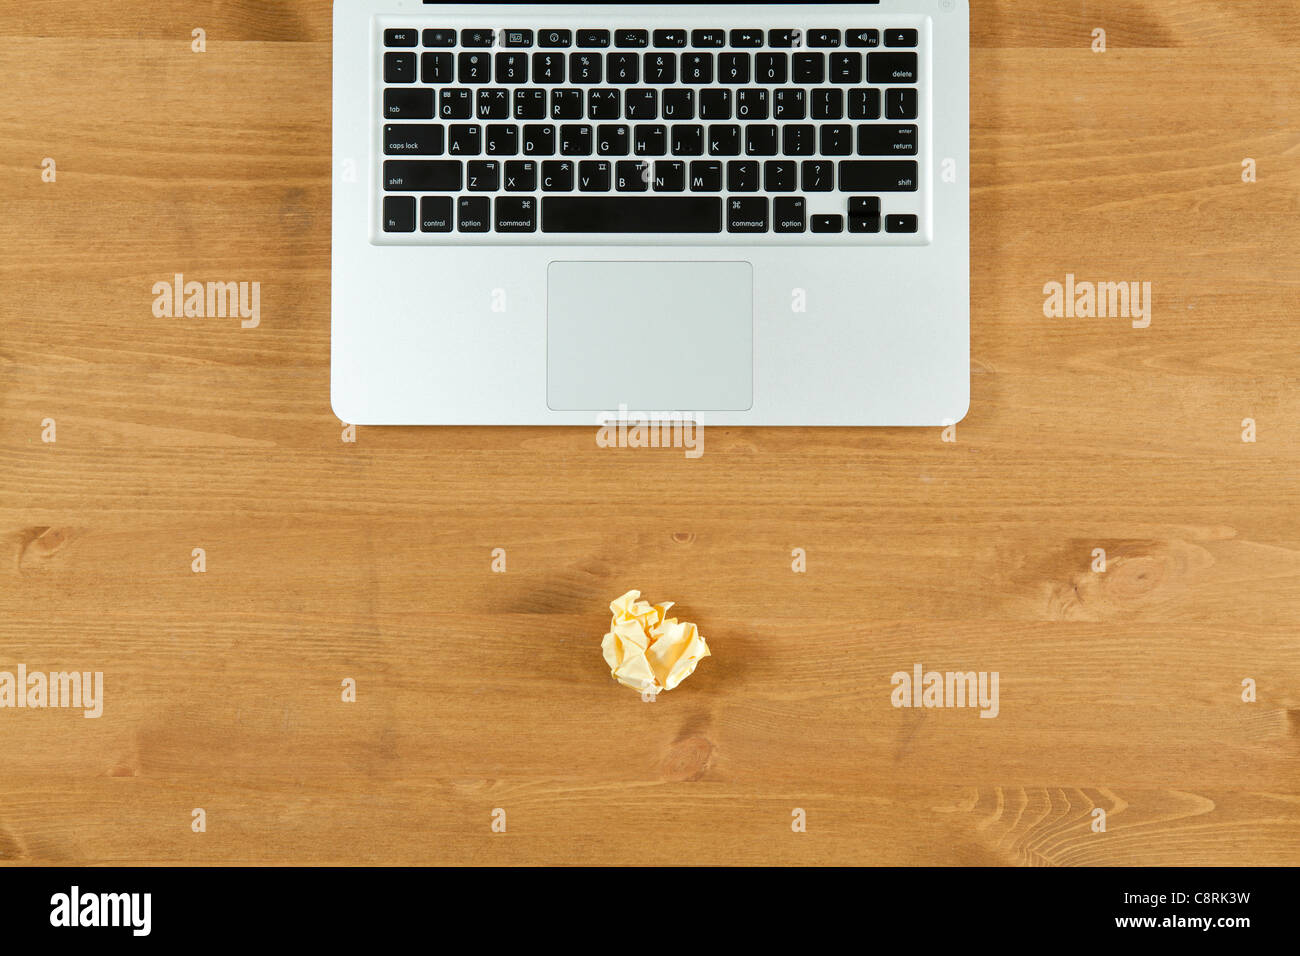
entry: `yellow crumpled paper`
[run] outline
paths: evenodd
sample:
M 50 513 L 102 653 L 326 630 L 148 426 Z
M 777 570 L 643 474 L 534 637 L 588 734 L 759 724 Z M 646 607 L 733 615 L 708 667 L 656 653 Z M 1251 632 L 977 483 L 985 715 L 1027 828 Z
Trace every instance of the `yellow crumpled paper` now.
M 614 678 L 624 685 L 651 695 L 674 688 L 693 672 L 700 660 L 712 654 L 695 624 L 666 617 L 674 602 L 652 605 L 640 599 L 640 590 L 631 590 L 611 603 L 612 620 L 609 631 L 602 640 L 602 652 Z

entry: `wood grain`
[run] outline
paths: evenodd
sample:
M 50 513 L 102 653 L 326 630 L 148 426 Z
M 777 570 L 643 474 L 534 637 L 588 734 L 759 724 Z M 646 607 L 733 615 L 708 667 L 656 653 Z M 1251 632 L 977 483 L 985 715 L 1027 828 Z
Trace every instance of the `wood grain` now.
M 103 670 L 107 702 L 98 721 L 64 710 L 0 710 L 0 861 L 10 863 L 465 863 L 1300 864 L 1300 272 L 1300 11 L 1291 2 L 976 2 L 972 36 L 973 406 L 950 443 L 936 430 L 714 429 L 694 462 L 672 450 L 600 450 L 590 429 L 360 429 L 349 444 L 329 409 L 330 18 L 327 2 L 146 3 L 99 17 L 71 0 L 0 4 L 0 237 L 0 668 Z M 678 603 L 715 650 L 688 682 L 651 705 L 611 682 L 598 652 L 609 600 L 631 586 Z M 262 282 L 262 324 L 152 317 L 150 286 L 175 274 Z M 938 670 L 998 670 L 1001 714 L 892 708 L 889 675 L 918 661 Z M 1043 284 L 1065 277 L 1153 283 L 1154 321 L 1043 318 Z M 189 52 L 192 28 L 208 31 L 208 52 Z M 490 572 L 494 547 L 507 549 L 508 573 Z M 340 702 L 342 678 L 357 680 L 357 703 Z M 192 808 L 207 810 L 207 833 L 190 832 Z M 790 571 L 794 547 L 807 549 L 807 574 Z M 790 831 L 794 807 L 808 812 L 808 833 Z M 206 549 L 207 572 L 191 573 L 191 549 Z M 1258 183 L 1240 181 L 1244 158 L 1257 160 Z M 1107 30 L 1108 52 L 1090 52 L 1095 27 Z M 40 181 L 45 156 L 57 160 L 57 183 Z M 1241 441 L 1242 419 L 1256 419 L 1258 442 Z M 1090 570 L 1093 548 L 1107 550 L 1107 572 Z M 1091 832 L 1094 808 L 1108 811 L 1107 832 Z M 489 829 L 496 807 L 507 810 L 507 833 Z M 42 419 L 56 420 L 57 442 L 42 442 Z M 1241 701 L 1243 679 L 1257 681 L 1258 701 Z

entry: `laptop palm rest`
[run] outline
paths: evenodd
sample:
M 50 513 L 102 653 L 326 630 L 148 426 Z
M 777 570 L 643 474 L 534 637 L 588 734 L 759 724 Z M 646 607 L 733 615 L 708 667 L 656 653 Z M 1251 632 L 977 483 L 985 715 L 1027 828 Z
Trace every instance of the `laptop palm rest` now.
M 617 412 L 726 411 L 751 409 L 753 400 L 753 277 L 750 262 L 683 262 L 555 261 L 549 265 L 547 291 L 547 403 L 552 410 Z

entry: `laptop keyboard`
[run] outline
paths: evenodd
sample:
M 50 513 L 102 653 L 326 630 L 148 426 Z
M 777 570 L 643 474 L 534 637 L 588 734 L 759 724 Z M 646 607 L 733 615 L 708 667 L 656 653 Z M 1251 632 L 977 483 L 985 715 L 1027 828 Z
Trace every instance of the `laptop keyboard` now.
M 916 244 L 927 240 L 926 107 L 924 28 L 879 24 L 848 29 L 823 27 L 596 28 L 534 24 L 503 28 L 438 24 L 391 26 L 382 20 L 376 24 L 380 148 L 374 238 L 376 242 L 610 242 L 683 241 Z

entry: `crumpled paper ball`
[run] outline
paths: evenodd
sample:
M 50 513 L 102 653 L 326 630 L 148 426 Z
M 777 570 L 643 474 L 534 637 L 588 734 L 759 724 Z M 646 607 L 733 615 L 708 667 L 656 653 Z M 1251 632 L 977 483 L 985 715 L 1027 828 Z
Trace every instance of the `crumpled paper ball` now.
M 644 694 L 654 695 L 674 688 L 693 672 L 700 660 L 712 654 L 695 624 L 666 617 L 674 602 L 654 605 L 640 599 L 640 590 L 631 590 L 609 604 L 612 615 L 610 630 L 602 640 L 602 652 L 614 678 L 620 683 Z

